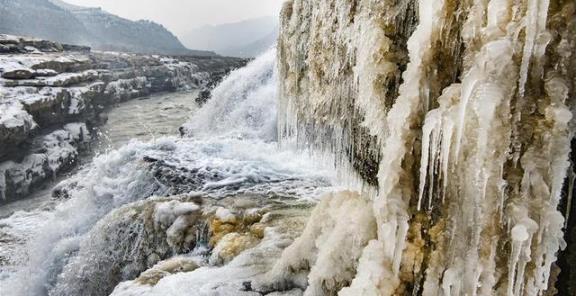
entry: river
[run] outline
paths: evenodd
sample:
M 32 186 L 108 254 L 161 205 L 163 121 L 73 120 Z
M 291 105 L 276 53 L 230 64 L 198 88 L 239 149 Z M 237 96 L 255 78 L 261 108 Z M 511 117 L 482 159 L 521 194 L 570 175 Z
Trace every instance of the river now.
M 149 242 L 148 231 L 156 232 L 164 228 L 145 229 L 148 225 L 160 223 L 165 208 L 190 209 L 205 207 L 204 212 L 227 220 L 229 215 L 223 206 L 250 215 L 256 211 L 281 211 L 263 220 L 286 229 L 282 234 L 271 230 L 264 233 L 260 251 L 272 252 L 261 260 L 241 262 L 242 272 L 226 269 L 213 268 L 207 257 L 196 263 L 207 268 L 199 268 L 198 280 L 189 289 L 219 285 L 236 292 L 243 277 L 270 268 L 271 261 L 302 228 L 312 201 L 325 192 L 333 190 L 335 175 L 332 170 L 319 164 L 312 155 L 281 147 L 277 141 L 277 88 L 274 49 L 242 68 L 234 71 L 212 91 L 212 99 L 198 110 L 194 102 L 194 93 L 168 94 L 139 99 L 121 104 L 108 113 L 108 122 L 101 128 L 97 155 L 55 186 L 64 198 L 53 200 L 47 190 L 30 199 L 10 205 L 11 209 L 4 210 L 4 216 L 11 215 L 1 220 L 0 279 L 1 295 L 108 295 L 118 283 L 133 279 L 159 260 L 178 255 L 194 258 L 196 250 L 185 248 L 166 253 L 165 242 Z M 153 207 L 155 221 L 141 221 L 131 215 Z M 157 235 L 174 237 L 173 229 L 183 222 L 177 218 L 175 226 Z M 281 209 L 298 204 L 295 223 L 289 222 L 295 214 Z M 202 280 L 207 272 L 227 273 L 229 278 L 208 275 L 211 281 Z M 198 205 L 190 205 L 196 195 L 204 200 Z M 189 244 L 201 246 L 203 241 L 193 240 Z M 257 207 L 241 210 L 237 207 L 247 206 Z M 128 283 L 119 290 L 125 292 Z M 148 257 L 158 253 L 162 257 Z M 235 287 L 224 287 L 234 282 Z
M 15 201 L 0 207 L 0 225 L 0 279 L 4 272 L 9 269 L 14 258 L 22 259 L 25 255 L 22 248 L 27 239 L 27 234 L 39 226 L 47 215 L 51 215 L 52 211 L 59 201 L 52 198 L 52 190 L 60 181 L 70 178 L 91 164 L 92 159 L 97 155 L 105 154 L 126 144 L 132 140 L 143 141 L 154 141 L 159 138 L 178 134 L 178 128 L 199 108 L 195 100 L 199 91 L 156 94 L 146 97 L 142 97 L 121 103 L 108 110 L 105 114 L 108 118 L 105 124 L 99 127 L 95 132 L 96 136 L 91 151 L 83 153 L 78 167 L 50 182 L 26 198 Z

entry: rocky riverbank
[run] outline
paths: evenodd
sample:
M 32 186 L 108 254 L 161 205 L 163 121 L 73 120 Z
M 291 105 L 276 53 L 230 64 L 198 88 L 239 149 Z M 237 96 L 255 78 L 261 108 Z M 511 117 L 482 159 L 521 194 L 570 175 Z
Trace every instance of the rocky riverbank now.
M 49 41 L 5 35 L 0 36 L 0 204 L 25 196 L 36 186 L 71 167 L 76 162 L 79 152 L 89 146 L 92 128 L 102 123 L 106 119 L 101 116 L 102 111 L 119 102 L 156 93 L 192 89 L 205 89 L 221 78 L 231 70 L 245 64 L 245 60 L 218 56 L 204 57 L 174 57 L 106 52 L 93 52 L 87 47 L 67 45 Z

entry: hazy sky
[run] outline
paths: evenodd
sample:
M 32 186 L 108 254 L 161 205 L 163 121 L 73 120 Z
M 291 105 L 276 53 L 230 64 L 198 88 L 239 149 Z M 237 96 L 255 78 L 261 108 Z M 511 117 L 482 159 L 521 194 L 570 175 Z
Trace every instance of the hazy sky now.
M 178 35 L 188 31 L 193 28 L 207 24 L 220 24 L 233 22 L 255 17 L 277 15 L 284 0 L 63 0 L 66 2 L 77 5 L 93 7 L 100 7 L 109 12 L 131 20 L 146 19 L 152 20 L 163 25 L 173 32 Z

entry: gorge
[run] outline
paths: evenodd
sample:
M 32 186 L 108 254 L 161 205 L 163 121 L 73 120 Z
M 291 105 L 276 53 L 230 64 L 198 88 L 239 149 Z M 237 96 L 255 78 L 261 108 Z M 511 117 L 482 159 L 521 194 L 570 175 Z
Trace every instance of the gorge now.
M 23 197 L 30 192 L 30 188 L 36 187 L 71 167 L 78 158 L 79 153 L 87 149 L 94 134 L 94 128 L 106 121 L 101 112 L 120 102 L 156 93 L 190 89 L 207 89 L 229 71 L 244 64 L 245 60 L 218 56 L 206 57 L 177 57 L 144 55 L 109 52 L 91 52 L 91 48 L 23 37 L 0 35 L 0 47 L 4 54 L 0 55 L 0 160 L 0 204 Z
M 52 209 L 17 213 L 0 221 L 0 229 L 17 247 L 0 261 L 0 292 L 12 295 L 448 295 L 575 295 L 575 1 L 557 0 L 476 0 L 458 1 L 288 0 L 281 11 L 278 45 L 227 76 L 211 91 L 211 97 L 181 128 L 182 137 L 166 137 L 147 142 L 134 141 L 95 158 L 92 163 L 56 186 L 63 197 Z

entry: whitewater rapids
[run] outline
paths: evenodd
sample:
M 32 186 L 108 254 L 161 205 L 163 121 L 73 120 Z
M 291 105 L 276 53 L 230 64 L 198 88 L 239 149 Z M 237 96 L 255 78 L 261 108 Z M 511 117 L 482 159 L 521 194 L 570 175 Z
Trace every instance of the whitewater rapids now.
M 276 98 L 275 51 L 271 50 L 245 67 L 232 73 L 212 92 L 213 99 L 200 109 L 184 127 L 189 136 L 158 138 L 148 142 L 133 141 L 118 149 L 96 157 L 91 164 L 72 177 L 60 183 L 55 189 L 67 199 L 57 203 L 54 209 L 28 212 L 18 212 L 0 222 L 5 232 L 18 241 L 25 241 L 20 250 L 3 250 L 12 255 L 10 266 L 4 266 L 0 287 L 2 295 L 107 295 L 118 281 L 131 279 L 157 262 L 159 258 L 143 266 L 126 261 L 126 256 L 136 256 L 138 247 L 129 239 L 132 227 L 140 227 L 126 219 L 131 216 L 125 212 L 152 197 L 173 196 L 176 203 L 184 196 L 206 196 L 216 200 L 237 196 L 255 196 L 263 200 L 281 198 L 313 201 L 330 187 L 332 173 L 317 167 L 308 155 L 280 149 L 276 140 Z M 278 254 L 280 248 L 277 244 L 286 245 L 286 238 L 270 231 L 263 243 L 273 246 Z M 128 264 L 120 267 L 119 274 L 113 274 L 110 268 L 115 264 Z M 187 256 L 197 256 L 198 250 L 189 250 Z M 118 225 L 113 231 L 110 225 Z M 212 283 L 201 281 L 205 286 Z

